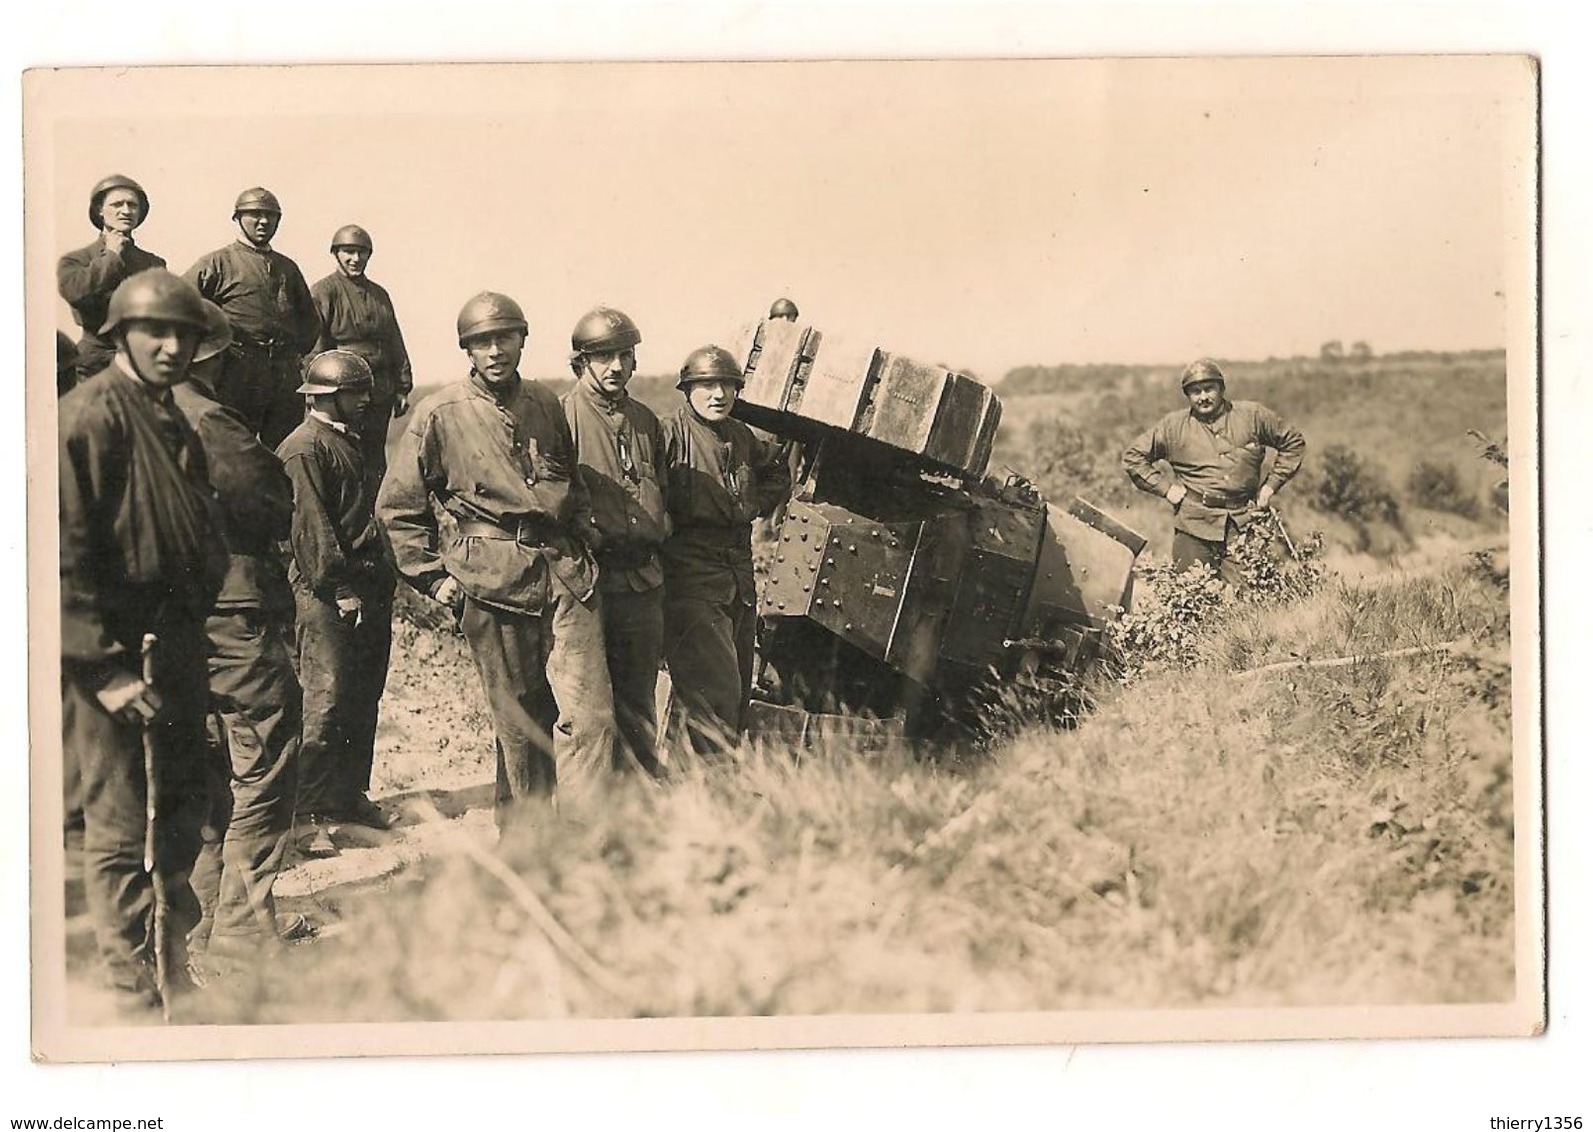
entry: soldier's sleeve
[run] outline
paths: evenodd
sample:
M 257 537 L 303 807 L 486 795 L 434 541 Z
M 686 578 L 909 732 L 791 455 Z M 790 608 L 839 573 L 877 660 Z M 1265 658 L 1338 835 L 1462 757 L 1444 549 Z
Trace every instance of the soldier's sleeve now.
M 786 444 L 771 439 L 767 440 L 752 432 L 756 502 L 759 515 L 768 516 L 789 496 L 791 488 L 791 478 L 788 448 Z
M 219 261 L 213 253 L 200 258 L 184 273 L 183 278 L 193 285 L 205 298 L 214 300 L 220 281 Z
M 296 264 L 291 264 L 288 282 L 290 300 L 294 313 L 293 333 L 295 346 L 302 355 L 313 351 L 322 332 L 321 317 L 302 273 Z
M 335 315 L 334 308 L 334 295 L 331 287 L 322 287 L 318 285 L 311 289 L 312 302 L 317 312 L 317 337 L 309 352 L 312 357 L 332 347 L 331 325 Z
M 396 313 L 396 309 L 384 288 L 383 293 L 387 299 L 389 312 L 391 316 L 390 356 L 393 360 L 395 376 L 395 390 L 406 395 L 413 391 L 413 378 L 411 364 Z
M 415 416 L 403 433 L 380 488 L 377 503 L 377 517 L 387 535 L 400 573 L 412 587 L 428 595 L 448 575 L 439 552 L 439 536 L 436 516 L 432 506 L 432 493 L 444 485 L 434 413 L 424 412 Z
M 75 304 L 92 295 L 108 290 L 127 275 L 127 265 L 121 256 L 103 248 L 86 256 L 70 253 L 60 258 L 57 270 L 58 291 L 62 298 L 70 304 Z M 84 328 L 94 333 L 100 330 L 98 326 Z
M 1277 455 L 1267 482 L 1275 491 L 1285 485 L 1300 469 L 1305 453 L 1306 443 L 1302 433 L 1270 409 L 1260 405 L 1258 409 L 1257 432 L 1262 445 L 1275 449 Z
M 210 479 L 227 521 L 240 530 L 254 532 L 275 543 L 291 537 L 291 525 L 294 512 L 293 485 L 281 462 L 230 410 L 219 408 L 208 411 L 198 424 L 206 455 Z
M 63 667 L 97 691 L 126 659 L 125 651 L 105 628 L 100 599 L 101 582 L 95 568 L 99 559 L 94 532 L 95 516 L 112 500 L 119 498 L 125 489 L 124 471 L 106 458 L 106 445 L 92 443 L 82 413 L 63 421 L 59 453 L 59 489 L 61 614 Z M 111 424 L 94 413 L 99 431 L 107 431 Z
M 570 485 L 571 527 L 576 536 L 594 553 L 602 546 L 603 537 L 598 527 L 587 480 L 581 472 L 572 427 L 566 415 L 567 410 L 565 404 L 557 403 L 553 415 L 558 451 L 554 456 L 553 465 L 566 471 Z
M 301 576 L 312 592 L 322 597 L 342 598 L 354 596 L 347 559 L 326 505 L 328 490 L 324 469 L 311 452 L 293 452 L 285 458 L 284 466 L 292 486 L 293 508 L 290 538 L 292 553 Z
M 1156 465 L 1156 461 L 1164 458 L 1167 451 L 1163 422 L 1159 423 L 1139 436 L 1125 449 L 1122 458 L 1122 465 L 1129 478 L 1139 490 L 1163 497 L 1169 488 L 1166 475 Z

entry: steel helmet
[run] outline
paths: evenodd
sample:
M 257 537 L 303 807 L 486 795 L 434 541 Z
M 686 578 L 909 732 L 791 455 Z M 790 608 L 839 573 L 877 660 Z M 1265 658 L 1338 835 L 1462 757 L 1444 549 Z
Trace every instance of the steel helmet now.
M 202 308 L 207 320 L 206 330 L 192 359 L 194 363 L 203 362 L 224 352 L 231 343 L 233 336 L 231 325 L 221 307 L 209 300 L 201 298 Z
M 796 304 L 789 299 L 783 297 L 778 299 L 771 305 L 768 316 L 771 319 L 778 319 L 782 318 L 796 321 L 800 315 Z
M 1180 380 L 1180 390 L 1186 390 L 1192 385 L 1202 381 L 1214 380 L 1225 385 L 1225 377 L 1217 363 L 1210 358 L 1203 358 L 1191 363 L 1183 370 Z
M 106 321 L 98 332 L 101 336 L 110 335 L 125 322 L 138 319 L 160 320 L 186 325 L 203 332 L 209 329 L 202 297 L 190 283 L 165 269 L 153 268 L 132 275 L 119 284 L 109 301 Z
M 468 338 L 507 329 L 528 333 L 528 325 L 521 307 L 512 299 L 500 293 L 484 291 L 469 299 L 460 310 L 457 321 L 457 332 L 460 347 L 464 347 Z
M 233 216 L 234 221 L 242 212 L 251 211 L 271 213 L 281 217 L 282 211 L 278 199 L 273 193 L 262 187 L 252 187 L 241 192 L 235 202 Z
M 740 386 L 744 386 L 745 380 L 741 368 L 727 349 L 714 345 L 706 345 L 695 350 L 688 355 L 679 372 L 677 388 L 684 389 L 688 384 L 699 381 L 726 379 L 733 380 Z
M 367 231 L 358 225 L 350 224 L 338 229 L 332 237 L 329 250 L 334 252 L 341 247 L 357 247 L 362 248 L 368 252 L 373 252 L 373 246 L 371 238 Z
M 103 224 L 100 213 L 104 198 L 113 189 L 122 188 L 132 190 L 139 198 L 142 214 L 139 223 L 147 219 L 149 212 L 149 200 L 146 192 L 137 182 L 123 175 L 114 174 L 104 178 L 93 187 L 90 194 L 89 215 L 91 222 L 97 229 L 103 229 Z
M 371 389 L 373 385 L 372 373 L 365 359 L 351 351 L 340 349 L 331 349 L 316 355 L 305 371 L 304 381 L 294 392 L 301 394 L 333 394 L 343 390 Z
M 600 306 L 583 315 L 572 332 L 571 341 L 572 349 L 577 353 L 601 353 L 618 352 L 635 347 L 641 340 L 641 335 L 633 320 L 621 311 Z

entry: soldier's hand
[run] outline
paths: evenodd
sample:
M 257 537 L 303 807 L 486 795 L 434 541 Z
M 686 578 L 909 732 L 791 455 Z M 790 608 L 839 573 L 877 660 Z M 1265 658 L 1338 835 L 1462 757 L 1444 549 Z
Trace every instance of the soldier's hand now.
M 130 237 L 126 234 L 108 228 L 103 230 L 104 239 L 107 250 L 113 254 L 120 255 L 131 242 Z
M 407 393 L 400 392 L 396 396 L 394 404 L 393 413 L 395 418 L 402 417 L 409 411 L 409 399 Z
M 436 585 L 432 594 L 433 598 L 440 603 L 456 611 L 463 603 L 464 594 L 461 587 L 455 578 L 448 576 Z
M 1257 493 L 1254 505 L 1254 509 L 1258 511 L 1265 511 L 1269 509 L 1275 491 L 1271 485 L 1263 485 Z
M 1187 488 L 1181 483 L 1175 483 L 1166 491 L 1166 498 L 1173 507 L 1178 507 L 1187 495 Z
M 97 700 L 108 714 L 128 722 L 154 722 L 161 709 L 161 700 L 157 692 L 142 680 L 128 673 L 119 673 L 96 693 Z
M 362 623 L 363 606 L 362 599 L 356 596 L 336 598 L 336 606 L 340 620 L 352 620 L 356 627 Z

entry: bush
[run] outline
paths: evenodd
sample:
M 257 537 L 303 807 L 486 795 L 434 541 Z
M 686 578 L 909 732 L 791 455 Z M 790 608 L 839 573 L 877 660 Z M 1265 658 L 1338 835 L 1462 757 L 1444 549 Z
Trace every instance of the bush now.
M 1408 496 L 1416 505 L 1430 510 L 1450 513 L 1469 519 L 1476 519 L 1481 509 L 1475 493 L 1466 489 L 1454 464 L 1422 461 L 1413 468 L 1407 481 Z
M 1360 550 L 1366 551 L 1372 544 L 1370 526 L 1375 523 L 1383 523 L 1403 534 L 1404 528 L 1400 505 L 1383 470 L 1345 445 L 1330 445 L 1322 453 L 1318 471 L 1307 493 L 1306 501 L 1313 509 L 1345 519 L 1355 528 Z
M 1087 432 L 1055 416 L 1035 420 L 1028 429 L 1027 446 L 1028 477 L 1046 497 L 1054 502 L 1067 499 L 1076 494 L 1101 502 L 1122 503 L 1131 497 L 1132 487 L 1120 465 L 1120 451 L 1111 450 L 1098 432 Z

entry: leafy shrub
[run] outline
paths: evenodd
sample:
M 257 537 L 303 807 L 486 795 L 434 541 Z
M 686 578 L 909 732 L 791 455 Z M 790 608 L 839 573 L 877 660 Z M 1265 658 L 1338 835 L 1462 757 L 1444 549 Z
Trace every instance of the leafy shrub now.
M 1454 464 L 1421 461 L 1412 470 L 1407 481 L 1407 491 L 1410 498 L 1416 505 L 1430 510 L 1450 513 L 1473 520 L 1480 512 L 1479 502 L 1475 494 L 1465 487 Z
M 1386 475 L 1381 468 L 1345 445 L 1330 445 L 1323 452 L 1315 475 L 1307 490 L 1306 501 L 1313 509 L 1346 519 L 1355 530 L 1360 550 L 1366 551 L 1372 545 L 1371 526 L 1375 523 L 1382 523 L 1403 534 L 1404 530 L 1401 508 Z
M 1131 496 L 1132 487 L 1120 465 L 1120 449 L 1110 447 L 1099 431 L 1088 432 L 1058 417 L 1043 417 L 1031 423 L 1027 434 L 1026 474 L 1045 496 L 1053 501 L 1066 499 L 1076 494 L 1103 502 L 1121 503 Z

